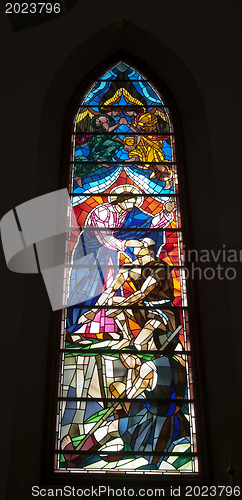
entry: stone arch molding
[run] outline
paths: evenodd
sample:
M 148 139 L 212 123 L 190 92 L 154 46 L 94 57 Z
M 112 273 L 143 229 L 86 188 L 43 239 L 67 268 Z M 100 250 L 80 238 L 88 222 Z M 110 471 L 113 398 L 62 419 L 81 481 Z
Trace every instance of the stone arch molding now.
M 68 171 L 68 152 L 61 142 L 70 143 L 67 138 L 80 95 L 80 88 L 82 94 L 103 70 L 122 59 L 142 70 L 146 76 L 165 92 L 174 111 L 175 125 L 180 131 L 180 137 L 184 134 L 188 151 L 193 140 L 193 149 L 199 149 L 197 142 L 203 141 L 203 155 L 209 157 L 209 141 L 206 124 L 206 118 L 201 93 L 193 77 L 185 65 L 162 41 L 140 28 L 120 19 L 110 26 L 100 31 L 79 45 L 62 64 L 50 83 L 44 102 L 41 120 L 37 175 L 34 198 L 18 207 L 4 216 L 1 223 L 3 245 L 8 268 L 18 272 L 42 272 L 53 309 L 60 309 L 65 306 L 61 300 L 56 302 L 56 289 L 52 290 L 48 283 L 51 269 L 62 264 L 56 248 L 64 244 L 67 228 L 64 219 L 65 206 L 69 205 L 68 194 L 66 190 Z M 49 219 L 46 212 L 56 214 L 57 207 L 61 207 L 62 221 L 58 222 L 55 216 Z M 47 228 L 36 232 L 36 224 L 32 223 L 40 218 L 37 226 L 41 229 L 41 221 L 45 220 Z M 60 291 L 63 280 L 62 271 L 58 279 Z M 200 134 L 190 133 L 199 126 Z M 48 249 L 52 240 L 52 252 Z M 208 147 L 204 154 L 204 143 Z M 194 113 L 194 104 L 196 104 L 196 113 Z M 52 274 L 50 281 L 54 281 Z M 54 155 L 49 152 L 54 151 Z
M 113 24 L 92 35 L 71 52 L 58 69 L 48 87 L 43 106 L 40 128 L 40 136 L 36 185 L 36 194 L 43 194 L 56 186 L 66 187 L 67 174 L 59 176 L 60 167 L 67 172 L 68 168 L 66 164 L 67 158 L 63 141 L 70 129 L 72 121 L 80 96 L 80 91 L 84 93 L 97 76 L 109 65 L 115 64 L 119 59 L 124 58 L 129 63 L 137 66 L 141 70 L 147 73 L 147 78 L 158 78 L 157 85 L 162 84 L 166 93 L 170 95 L 179 127 L 185 139 L 185 146 L 184 150 L 187 166 L 189 168 L 187 152 L 191 150 L 203 151 L 203 157 L 211 162 L 211 152 L 205 108 L 201 92 L 193 76 L 182 60 L 162 41 L 143 29 L 130 23 L 126 20 L 120 19 Z M 55 150 L 55 155 L 49 153 Z M 192 167 L 194 172 L 194 163 Z

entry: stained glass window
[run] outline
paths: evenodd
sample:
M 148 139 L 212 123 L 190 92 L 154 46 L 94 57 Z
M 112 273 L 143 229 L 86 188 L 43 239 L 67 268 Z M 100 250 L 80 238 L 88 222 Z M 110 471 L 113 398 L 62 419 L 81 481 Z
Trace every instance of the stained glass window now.
M 73 264 L 65 282 L 64 291 L 67 297 L 68 308 L 63 311 L 55 463 L 55 470 L 62 472 L 102 473 L 177 474 L 197 474 L 199 469 L 197 450 L 187 295 L 183 253 L 183 237 L 180 213 L 179 188 L 173 122 L 167 102 L 145 77 L 124 62 L 119 62 L 94 83 L 80 103 L 73 125 L 71 150 L 69 191 L 76 220 L 79 227 L 73 226 L 67 244 L 67 252 Z

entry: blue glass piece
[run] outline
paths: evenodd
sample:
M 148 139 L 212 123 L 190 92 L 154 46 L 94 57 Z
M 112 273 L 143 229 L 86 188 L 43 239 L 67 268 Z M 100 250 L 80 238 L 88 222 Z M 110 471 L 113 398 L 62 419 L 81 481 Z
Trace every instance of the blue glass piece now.
M 126 431 L 127 430 L 129 421 L 128 417 L 120 419 L 119 424 L 119 431 L 121 438 L 122 436 Z
M 143 447 L 146 445 L 147 440 L 147 436 L 149 436 L 150 430 L 152 426 L 152 421 L 150 421 L 145 423 L 144 428 L 139 434 L 135 441 L 134 451 L 138 451 Z
M 169 161 L 172 161 L 172 156 L 170 143 L 169 145 L 164 139 L 163 142 L 163 151 L 165 155 L 165 159 Z
M 179 421 L 177 416 L 175 414 L 174 416 L 174 425 L 173 436 L 173 440 L 175 440 L 179 438 L 180 430 Z
M 169 416 L 174 414 L 176 407 L 176 403 L 171 403 L 169 409 L 166 414 L 166 416 Z M 174 381 L 172 381 L 171 386 L 171 399 L 174 400 L 176 399 L 175 386 Z
M 99 403 L 94 401 L 89 401 L 91 402 L 87 402 L 85 412 L 84 422 L 85 421 L 90 417 L 96 413 L 97 413 L 102 410 L 103 410 L 103 408 Z
M 168 412 L 167 410 L 166 416 L 168 416 L 173 415 L 176 408 L 176 403 L 172 403 L 172 405 L 171 403 Z
M 76 389 L 74 387 L 70 386 L 68 390 L 68 397 L 75 398 L 76 396 Z M 69 406 L 70 408 L 72 407 L 70 406 Z
M 163 417 L 158 417 L 156 421 L 155 431 L 154 434 L 154 438 L 157 440 L 159 436 L 163 426 L 166 419 Z
M 129 228 L 130 230 L 129 232 L 120 230 L 118 232 L 114 231 L 114 235 L 120 239 L 136 239 L 141 240 L 145 237 L 149 237 L 153 239 L 156 243 L 158 249 L 163 242 L 163 235 L 162 231 L 152 231 L 150 227 L 152 220 L 152 216 L 146 213 L 141 211 L 138 207 L 134 207 L 131 212 L 127 215 L 122 227 L 125 228 Z M 138 228 L 147 229 L 147 232 L 141 231 L 139 233 Z M 135 259 L 135 255 L 134 257 L 133 261 Z
M 66 406 L 63 418 L 62 419 L 62 426 L 69 425 L 71 424 L 76 413 L 76 409 L 74 408 L 69 408 Z
M 112 421 L 115 419 L 113 415 L 109 416 L 106 420 L 107 422 Z
M 167 195 L 174 194 L 174 189 L 173 185 L 170 189 L 164 189 L 165 182 L 163 182 L 157 179 L 149 179 L 150 170 L 144 170 L 140 168 L 135 165 L 129 164 L 133 166 L 125 166 L 125 170 L 131 179 L 137 186 L 141 187 L 144 193 L 153 194 L 162 194 Z
M 141 82 L 140 83 L 141 92 L 146 99 L 148 104 L 159 105 L 161 104 L 161 100 L 155 94 L 153 90 L 149 84 L 147 82 L 146 85 Z
M 184 437 L 180 438 L 174 441 L 173 444 L 173 445 L 177 445 L 177 444 L 185 442 L 184 441 Z
M 137 469 L 140 470 L 156 470 L 158 469 L 158 465 L 154 464 L 146 464 L 148 465 L 141 466 Z M 148 456 L 143 458 L 147 458 L 148 461 L 151 458 Z
M 95 464 L 96 462 L 100 461 L 100 456 L 96 454 L 94 455 L 94 454 L 87 457 L 88 458 L 83 458 L 77 466 L 77 468 L 82 468 L 87 466 L 91 464 Z M 80 457 L 81 459 L 81 456 Z
M 154 435 L 155 431 L 155 425 L 153 425 L 150 435 L 148 442 L 149 444 L 153 444 Z

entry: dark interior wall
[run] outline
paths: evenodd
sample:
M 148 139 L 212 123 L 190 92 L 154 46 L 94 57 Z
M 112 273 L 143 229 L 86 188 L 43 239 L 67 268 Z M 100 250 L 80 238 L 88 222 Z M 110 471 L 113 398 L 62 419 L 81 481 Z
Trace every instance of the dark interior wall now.
M 168 87 L 179 109 L 184 140 L 184 152 L 189 212 L 186 217 L 191 230 L 194 247 L 200 249 L 239 248 L 241 244 L 240 223 L 241 202 L 240 131 L 241 88 L 239 2 L 232 2 L 230 8 L 206 2 L 199 11 L 194 2 L 164 4 L 154 2 L 148 11 L 137 2 L 119 4 L 107 1 L 104 10 L 101 4 L 83 6 L 81 2 L 62 17 L 31 29 L 13 33 L 7 17 L 1 19 L 4 50 L 2 56 L 1 109 L 2 113 L 1 182 L 1 216 L 15 206 L 36 196 L 60 188 L 65 179 L 60 174 L 60 167 L 64 168 L 62 153 L 63 127 L 66 110 L 77 87 L 99 63 L 123 48 L 152 68 Z M 22 500 L 29 497 L 32 484 L 39 484 L 40 463 L 43 459 L 40 452 L 44 417 L 44 403 L 50 370 L 48 354 L 51 344 L 49 337 L 49 323 L 58 313 L 52 313 L 41 276 L 16 275 L 7 270 L 1 252 L 1 270 L 4 294 L 1 302 L 2 322 L 2 406 L 4 451 L 2 471 L 4 473 L 3 498 Z M 207 388 L 208 408 L 204 408 L 208 421 L 208 446 L 210 443 L 215 484 L 229 484 L 227 470 L 230 455 L 235 471 L 235 484 L 241 484 L 241 395 L 242 383 L 240 358 L 241 354 L 240 287 L 241 269 L 238 263 L 236 280 L 198 280 L 196 284 L 198 298 L 200 331 L 204 362 L 200 376 Z

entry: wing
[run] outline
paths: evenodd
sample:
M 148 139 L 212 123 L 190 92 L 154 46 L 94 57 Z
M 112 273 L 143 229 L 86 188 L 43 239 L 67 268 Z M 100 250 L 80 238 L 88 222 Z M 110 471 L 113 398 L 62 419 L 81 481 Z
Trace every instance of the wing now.
M 91 132 L 95 131 L 91 124 L 91 121 L 94 116 L 98 114 L 98 111 L 94 111 L 91 107 L 87 107 L 82 110 L 78 115 L 76 122 L 76 131 L 79 132 Z
M 151 110 L 156 114 L 158 120 L 157 121 L 157 131 L 161 133 L 162 134 L 168 134 L 170 133 L 170 129 L 168 117 L 166 114 L 161 108 L 156 107 Z

